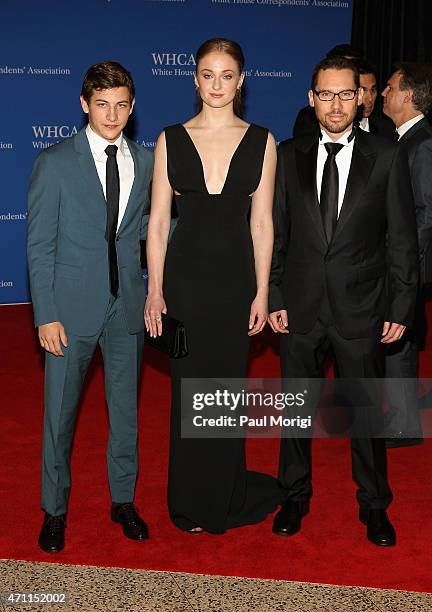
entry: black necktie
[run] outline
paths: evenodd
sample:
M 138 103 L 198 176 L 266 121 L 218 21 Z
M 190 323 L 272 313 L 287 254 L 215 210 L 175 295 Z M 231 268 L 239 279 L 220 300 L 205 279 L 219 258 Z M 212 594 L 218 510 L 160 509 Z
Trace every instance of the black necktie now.
M 396 130 L 398 129 L 396 129 L 393 134 L 393 140 L 397 142 L 398 141 L 400 136 L 399 137 L 399 132 Z
M 108 145 L 105 150 L 107 155 L 106 170 L 106 189 L 107 217 L 106 232 L 105 237 L 108 243 L 109 270 L 110 276 L 110 288 L 112 296 L 117 297 L 118 291 L 118 272 L 116 246 L 116 237 L 119 209 L 119 203 L 120 185 L 118 168 L 116 156 L 118 148 L 116 145 Z
M 328 154 L 324 167 L 321 186 L 320 203 L 320 207 L 324 229 L 328 243 L 330 243 L 337 222 L 339 181 L 338 170 L 336 162 L 336 155 L 342 149 L 344 145 L 330 142 L 324 144 Z

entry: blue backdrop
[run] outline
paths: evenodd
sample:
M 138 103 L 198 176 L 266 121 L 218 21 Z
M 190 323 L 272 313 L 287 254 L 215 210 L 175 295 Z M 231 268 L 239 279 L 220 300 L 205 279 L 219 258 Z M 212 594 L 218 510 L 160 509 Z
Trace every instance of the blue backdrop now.
M 40 150 L 74 134 L 83 125 L 84 117 L 78 102 L 83 75 L 91 64 L 108 59 L 117 60 L 132 72 L 137 92 L 132 131 L 133 138 L 141 145 L 152 148 L 160 131 L 167 125 L 184 121 L 194 114 L 195 92 L 192 77 L 195 66 L 193 54 L 204 39 L 219 36 L 233 38 L 242 45 L 246 58 L 246 119 L 270 128 L 277 140 L 289 137 L 296 114 L 305 103 L 312 69 L 330 47 L 350 40 L 352 12 L 352 0 L 73 0 L 16 0 L 0 7 L 0 86 L 1 96 L 0 133 L 0 304 L 29 302 L 26 263 L 26 201 L 29 176 L 34 159 Z

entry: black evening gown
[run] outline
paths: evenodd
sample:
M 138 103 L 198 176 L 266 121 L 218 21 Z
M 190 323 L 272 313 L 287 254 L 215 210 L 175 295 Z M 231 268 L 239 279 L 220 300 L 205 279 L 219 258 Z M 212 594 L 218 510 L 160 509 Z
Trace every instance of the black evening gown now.
M 220 534 L 229 528 L 261 522 L 280 502 L 277 481 L 270 476 L 246 470 L 244 439 L 181 439 L 180 383 L 182 378 L 238 378 L 247 376 L 249 338 L 247 334 L 251 303 L 256 293 L 253 247 L 248 218 L 252 194 L 259 185 L 268 133 L 267 129 L 251 124 L 232 157 L 224 186 L 220 194 L 210 194 L 206 187 L 201 159 L 188 131 L 180 124 L 166 128 L 168 177 L 176 198 L 179 220 L 168 247 L 164 273 L 164 294 L 169 314 L 183 322 L 187 330 L 189 353 L 187 357 L 171 361 L 172 382 L 171 432 L 168 489 L 168 501 L 170 516 L 175 525 L 185 530 L 198 526 L 211 533 Z

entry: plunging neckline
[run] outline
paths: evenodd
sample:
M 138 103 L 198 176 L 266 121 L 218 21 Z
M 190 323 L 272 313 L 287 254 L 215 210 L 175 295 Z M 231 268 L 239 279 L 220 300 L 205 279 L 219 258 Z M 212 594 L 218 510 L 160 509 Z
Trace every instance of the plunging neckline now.
M 188 138 L 191 143 L 200 164 L 202 181 L 207 195 L 212 196 L 218 196 L 223 195 L 228 180 L 232 165 L 232 163 L 238 152 L 249 131 L 253 124 L 251 123 L 246 129 L 244 134 L 236 147 L 233 152 L 230 159 L 222 188 L 219 193 L 210 193 L 207 186 L 205 179 L 204 164 L 203 164 L 201 156 L 195 143 L 188 131 L 186 127 L 182 124 L 180 124 L 186 134 Z

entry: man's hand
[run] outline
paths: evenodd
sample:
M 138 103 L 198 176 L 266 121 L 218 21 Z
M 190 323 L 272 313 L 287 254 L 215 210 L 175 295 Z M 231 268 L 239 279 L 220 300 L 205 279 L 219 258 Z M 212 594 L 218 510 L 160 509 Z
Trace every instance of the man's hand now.
M 39 340 L 41 345 L 46 351 L 58 356 L 64 356 L 61 344 L 66 347 L 68 346 L 68 342 L 64 327 L 59 321 L 57 321 L 38 326 L 38 330 Z
M 289 333 L 288 326 L 288 317 L 287 310 L 280 310 L 270 313 L 268 320 L 271 327 L 275 333 L 285 333 L 283 334 Z
M 384 323 L 381 341 L 383 343 L 392 343 L 400 339 L 406 330 L 406 326 L 396 323 L 391 323 L 387 321 Z

